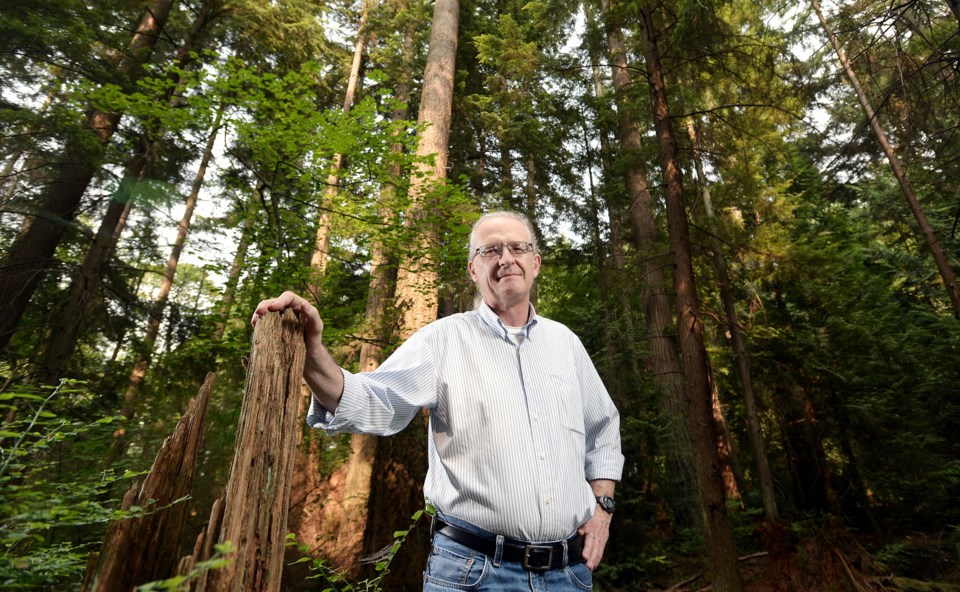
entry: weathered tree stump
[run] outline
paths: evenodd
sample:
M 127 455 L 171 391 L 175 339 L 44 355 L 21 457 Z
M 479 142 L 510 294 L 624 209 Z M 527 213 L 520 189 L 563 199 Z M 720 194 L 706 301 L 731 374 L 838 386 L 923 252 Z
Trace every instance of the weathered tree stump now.
M 305 355 L 302 325 L 294 313 L 288 310 L 282 313 L 267 313 L 257 324 L 254 336 L 254 345 L 249 363 L 230 479 L 227 485 L 220 541 L 231 543 L 234 550 L 228 557 L 230 564 L 209 573 L 204 590 L 231 592 L 243 590 L 268 592 L 280 590 L 290 493 L 299 431 L 298 405 Z
M 225 498 L 222 494 L 213 504 L 207 526 L 199 534 L 195 542 L 193 553 L 181 559 L 177 571 L 178 575 L 189 577 L 191 572 L 197 564 L 212 557 L 215 552 L 215 544 L 219 539 L 221 525 L 224 511 Z M 189 592 L 199 592 L 205 590 L 209 573 L 204 572 L 198 576 L 188 580 L 185 584 L 185 590 Z
M 108 526 L 107 532 L 96 561 L 91 560 L 81 588 L 84 592 L 132 590 L 137 585 L 169 577 L 175 571 L 188 504 L 174 502 L 190 494 L 192 487 L 208 405 L 215 375 L 209 373 L 196 398 L 191 401 L 186 412 L 178 423 L 173 434 L 164 441 L 150 471 L 142 483 L 135 483 L 123 498 L 122 509 L 127 510 L 136 505 L 144 508 L 149 513 L 139 517 L 121 519 Z

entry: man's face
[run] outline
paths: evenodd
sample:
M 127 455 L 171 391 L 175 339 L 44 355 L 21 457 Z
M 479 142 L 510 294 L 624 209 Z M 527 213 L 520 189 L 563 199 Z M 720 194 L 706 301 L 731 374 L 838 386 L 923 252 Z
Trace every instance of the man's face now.
M 503 248 L 501 255 L 488 257 L 472 256 L 476 248 L 485 245 L 532 241 L 525 224 L 518 219 L 494 217 L 484 221 L 476 228 L 474 242 L 471 246 L 471 258 L 467 265 L 472 279 L 479 287 L 484 301 L 495 310 L 505 310 L 513 306 L 529 302 L 530 293 L 535 279 L 539 272 L 541 261 L 540 255 L 532 252 L 513 255 L 507 248 Z

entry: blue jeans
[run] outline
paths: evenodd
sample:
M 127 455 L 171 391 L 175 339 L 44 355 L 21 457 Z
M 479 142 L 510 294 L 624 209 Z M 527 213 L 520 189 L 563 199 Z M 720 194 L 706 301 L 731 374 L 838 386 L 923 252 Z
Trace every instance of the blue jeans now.
M 592 590 L 592 572 L 584 562 L 546 571 L 528 571 L 518 562 L 497 561 L 499 553 L 493 558 L 465 546 L 438 532 L 433 538 L 433 546 L 424 575 L 423 592 L 440 592 L 453 590 L 481 592 L 580 592 Z

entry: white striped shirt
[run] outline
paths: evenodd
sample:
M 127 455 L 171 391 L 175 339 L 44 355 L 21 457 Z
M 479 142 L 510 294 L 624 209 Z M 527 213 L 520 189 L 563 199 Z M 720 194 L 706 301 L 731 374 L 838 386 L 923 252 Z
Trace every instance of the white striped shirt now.
M 429 467 L 424 488 L 426 496 L 443 515 L 452 516 L 489 531 L 523 541 L 553 541 L 568 537 L 593 514 L 596 502 L 588 481 L 598 479 L 620 480 L 624 460 L 620 448 L 619 415 L 578 337 L 562 324 L 537 316 L 531 306 L 531 321 L 524 327 L 526 338 L 517 346 L 496 314 L 485 303 L 477 310 L 440 319 L 416 332 L 373 373 L 353 374 L 344 370 L 344 393 L 334 415 L 313 400 L 307 422 L 332 434 L 343 431 L 387 435 L 402 431 L 422 406 L 431 409 L 428 447 Z

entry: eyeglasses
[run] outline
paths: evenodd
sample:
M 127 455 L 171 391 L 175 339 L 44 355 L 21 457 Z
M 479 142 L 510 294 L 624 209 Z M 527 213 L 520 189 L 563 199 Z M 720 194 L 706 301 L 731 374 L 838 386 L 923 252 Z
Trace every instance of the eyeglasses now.
M 531 252 L 534 250 L 534 246 L 531 242 L 513 241 L 514 242 L 491 244 L 476 248 L 473 255 L 485 258 L 490 257 L 495 257 L 499 258 L 502 254 L 505 246 L 513 256 Z

